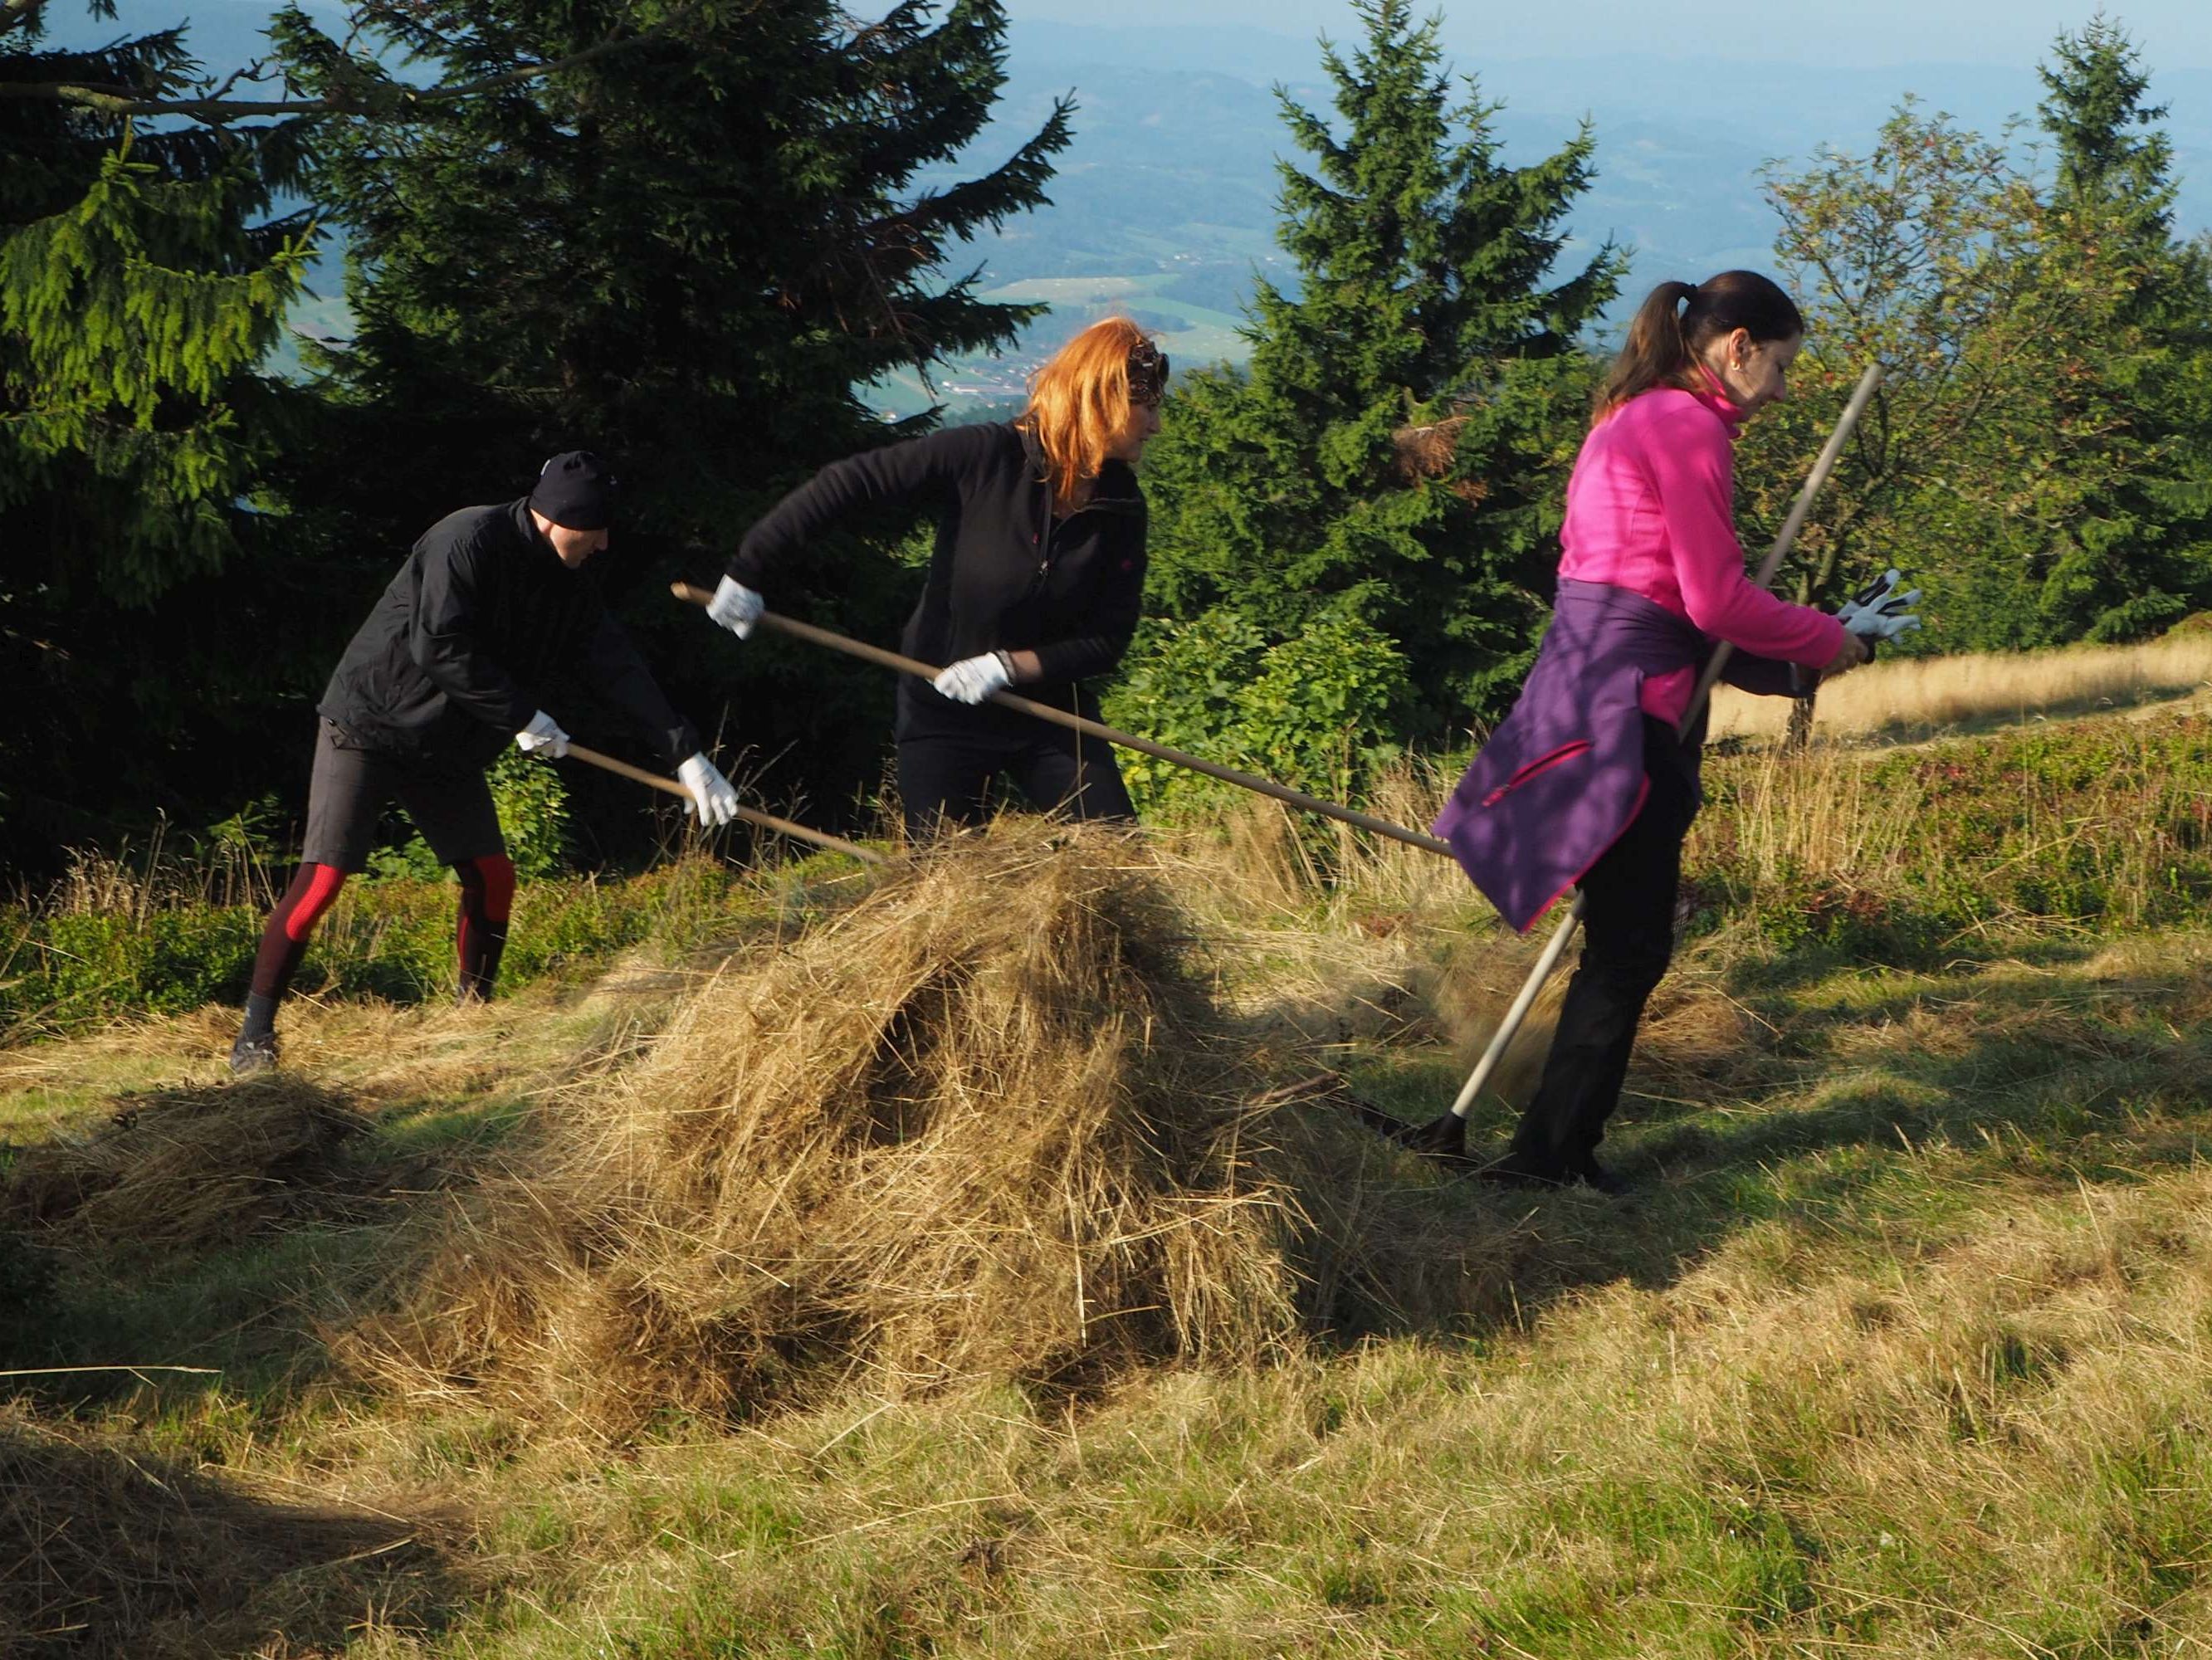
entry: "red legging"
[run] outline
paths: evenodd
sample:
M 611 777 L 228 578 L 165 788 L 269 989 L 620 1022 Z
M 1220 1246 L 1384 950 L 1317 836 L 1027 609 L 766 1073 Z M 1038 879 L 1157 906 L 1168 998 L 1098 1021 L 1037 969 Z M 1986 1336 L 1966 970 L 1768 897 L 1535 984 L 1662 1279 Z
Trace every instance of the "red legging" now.
M 256 958 L 251 985 L 252 994 L 274 1000 L 283 998 L 306 951 L 313 927 L 335 899 L 347 876 L 331 865 L 302 863 L 285 893 L 270 915 Z
M 461 888 L 457 933 L 460 996 L 464 999 L 489 999 L 506 939 L 516 883 L 515 868 L 510 858 L 503 853 L 487 855 L 455 865 Z
M 456 936 L 461 996 L 488 999 L 495 982 L 507 934 L 516 882 L 514 863 L 505 854 L 497 854 L 463 861 L 455 866 L 461 885 Z M 327 864 L 305 863 L 269 917 L 257 955 L 251 985 L 252 994 L 273 1002 L 283 997 L 307 949 L 313 931 L 347 879 L 344 873 Z

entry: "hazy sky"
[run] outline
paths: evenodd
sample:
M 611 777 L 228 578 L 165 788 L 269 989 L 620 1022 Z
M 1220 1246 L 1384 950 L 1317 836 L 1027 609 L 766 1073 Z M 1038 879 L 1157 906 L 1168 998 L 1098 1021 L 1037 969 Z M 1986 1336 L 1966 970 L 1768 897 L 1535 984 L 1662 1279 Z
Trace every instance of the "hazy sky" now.
M 2027 65 L 2039 59 L 2055 34 L 2094 15 L 2094 0 L 2069 4 L 2042 0 L 1415 0 L 1421 12 L 1443 11 L 1446 41 L 1455 53 L 1488 58 L 1599 55 L 1644 51 L 1684 57 L 1723 57 L 1869 66 L 1942 61 Z M 1358 28 L 1348 0 L 1006 0 L 1014 18 L 1116 26 L 1240 25 L 1309 38 L 1321 30 L 1342 39 Z M 2136 40 L 2151 70 L 2212 67 L 2212 4 L 2204 0 L 2135 0 L 2107 9 Z M 1717 100 L 1756 99 L 1756 84 L 1710 89 Z

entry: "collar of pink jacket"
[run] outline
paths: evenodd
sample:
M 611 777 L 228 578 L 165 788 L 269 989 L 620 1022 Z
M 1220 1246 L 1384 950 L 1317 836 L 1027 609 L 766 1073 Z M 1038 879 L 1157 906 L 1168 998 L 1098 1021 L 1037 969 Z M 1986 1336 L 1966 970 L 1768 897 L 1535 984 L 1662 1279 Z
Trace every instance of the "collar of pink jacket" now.
M 1716 413 L 1727 426 L 1732 440 L 1740 435 L 1741 428 L 1748 418 L 1748 413 L 1734 402 L 1719 380 L 1704 362 L 1698 362 L 1695 366 L 1705 390 L 1694 392 L 1691 394 Z

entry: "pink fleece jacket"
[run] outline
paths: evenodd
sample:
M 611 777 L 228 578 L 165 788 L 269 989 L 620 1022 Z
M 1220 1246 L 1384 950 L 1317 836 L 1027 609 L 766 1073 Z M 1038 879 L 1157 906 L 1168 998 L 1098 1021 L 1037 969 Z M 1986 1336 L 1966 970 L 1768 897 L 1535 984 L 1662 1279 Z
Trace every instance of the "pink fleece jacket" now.
M 1700 631 L 1750 654 L 1816 668 L 1829 663 L 1841 648 L 1843 629 L 1832 616 L 1778 599 L 1750 581 L 1733 524 L 1732 447 L 1745 417 L 1709 377 L 1706 392 L 1656 389 L 1632 398 L 1595 426 L 1583 442 L 1568 484 L 1559 576 L 1627 588 L 1688 619 Z M 1640 706 L 1656 717 L 1679 724 L 1695 688 L 1697 671 L 1688 668 L 1645 681 Z

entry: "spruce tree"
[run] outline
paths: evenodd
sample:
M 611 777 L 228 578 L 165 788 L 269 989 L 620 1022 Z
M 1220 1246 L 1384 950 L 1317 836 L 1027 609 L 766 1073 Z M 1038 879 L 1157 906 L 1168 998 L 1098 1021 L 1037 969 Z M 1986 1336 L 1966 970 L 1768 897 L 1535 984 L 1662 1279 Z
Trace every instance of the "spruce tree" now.
M 665 596 L 681 544 L 706 543 L 686 569 L 708 581 L 750 520 L 823 462 L 921 429 L 878 421 L 863 389 L 884 374 L 1009 342 L 1036 308 L 983 301 L 955 258 L 963 239 L 1042 202 L 1050 156 L 1069 137 L 1065 107 L 1010 154 L 961 183 L 921 189 L 917 176 L 958 160 L 985 124 L 1001 83 L 1005 17 L 995 0 L 957 0 L 940 15 L 912 0 L 864 27 L 829 0 L 719 0 L 641 8 L 626 0 L 432 0 L 374 13 L 385 40 L 460 78 L 523 54 L 574 52 L 641 19 L 663 24 L 661 34 L 426 118 L 367 119 L 325 129 L 317 149 L 316 188 L 347 232 L 354 338 L 331 358 L 343 394 L 326 453 L 375 458 L 372 489 L 339 468 L 300 483 L 301 495 L 345 508 L 333 539 L 395 561 L 428 522 L 456 507 L 520 492 L 543 455 L 579 445 L 608 454 L 625 483 L 623 517 L 606 562 L 616 582 L 640 581 L 629 612 L 673 696 L 711 733 L 734 708 L 726 738 L 796 758 L 779 783 L 837 799 L 876 778 L 888 732 L 890 686 L 879 677 L 775 642 L 739 648 Z M 785 574 L 771 600 L 863 635 L 888 635 L 912 586 L 881 536 L 846 538 Z
M 2053 62 L 2039 70 L 2047 94 L 2039 112 L 2056 153 L 2040 300 L 2090 308 L 2081 373 L 2058 387 L 2056 417 L 2060 430 L 2096 452 L 2103 463 L 2036 565 L 2037 609 L 2045 640 L 2137 638 L 2212 600 L 2212 265 L 2203 246 L 2175 240 L 2173 155 L 2137 52 L 2120 26 L 2100 16 L 2053 43 Z
M 234 581 L 265 547 L 246 502 L 279 439 L 281 399 L 255 373 L 300 283 L 308 246 L 301 218 L 268 214 L 273 190 L 287 178 L 293 155 L 289 130 L 151 127 L 106 109 L 21 97 L 0 100 L 0 819 L 7 825 L 0 860 L 19 870 L 46 866 L 61 842 L 109 838 L 149 824 L 157 808 L 189 815 L 224 798 L 240 778 L 222 737 L 228 719 L 262 686 L 271 653 L 250 651 L 220 623 L 240 609 Z M 179 29 L 129 36 L 95 51 L 46 47 L 41 6 L 0 11 L 0 84 L 65 82 L 156 100 L 186 88 L 198 75 Z
M 1615 292 L 1624 262 L 1609 243 L 1585 263 L 1563 262 L 1565 216 L 1591 179 L 1590 131 L 1532 166 L 1505 165 L 1491 123 L 1497 112 L 1469 82 L 1460 98 L 1437 41 L 1437 21 L 1415 23 L 1408 0 L 1359 0 L 1364 40 L 1349 54 L 1324 40 L 1323 67 L 1334 87 L 1334 123 L 1277 89 L 1285 120 L 1311 170 L 1284 161 L 1278 240 L 1297 266 L 1296 293 L 1261 280 L 1249 315 L 1249 367 L 1182 374 L 1147 459 L 1155 596 L 1174 620 L 1232 611 L 1276 642 L 1355 621 L 1374 629 L 1406 662 L 1396 736 L 1421 736 L 1500 712 L 1528 662 L 1548 605 L 1564 467 L 1579 438 L 1589 368 L 1576 342 Z

